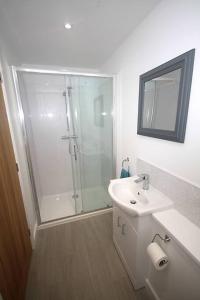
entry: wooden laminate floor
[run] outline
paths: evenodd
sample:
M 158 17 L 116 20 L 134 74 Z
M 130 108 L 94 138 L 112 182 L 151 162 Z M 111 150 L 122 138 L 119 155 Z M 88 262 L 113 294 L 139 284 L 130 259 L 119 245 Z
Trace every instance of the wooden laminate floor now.
M 112 213 L 108 213 L 91 217 L 87 219 L 61 225 L 38 231 L 36 247 L 33 253 L 27 288 L 26 300 L 137 300 L 146 300 L 145 289 L 135 292 L 126 272 L 117 253 L 112 240 Z

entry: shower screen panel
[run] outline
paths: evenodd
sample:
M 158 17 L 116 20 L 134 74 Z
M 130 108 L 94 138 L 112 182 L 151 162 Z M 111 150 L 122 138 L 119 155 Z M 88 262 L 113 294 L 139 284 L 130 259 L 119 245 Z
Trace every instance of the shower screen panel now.
M 111 200 L 107 190 L 110 179 L 113 178 L 113 120 L 112 116 L 113 102 L 113 87 L 112 78 L 94 77 L 81 76 L 77 77 L 72 75 L 71 80 L 73 100 L 78 102 L 78 109 L 76 112 L 78 124 L 79 146 L 81 187 L 82 203 L 84 212 L 91 211 L 111 206 Z
M 29 154 L 29 163 L 33 179 L 33 183 L 36 193 L 41 222 L 45 222 L 99 209 L 105 208 L 111 206 L 111 201 L 107 192 L 107 188 L 109 181 L 113 176 L 113 159 L 112 104 L 112 78 L 55 74 L 46 74 L 34 72 L 21 71 L 17 71 L 17 74 L 21 103 L 23 111 L 26 136 L 27 151 Z

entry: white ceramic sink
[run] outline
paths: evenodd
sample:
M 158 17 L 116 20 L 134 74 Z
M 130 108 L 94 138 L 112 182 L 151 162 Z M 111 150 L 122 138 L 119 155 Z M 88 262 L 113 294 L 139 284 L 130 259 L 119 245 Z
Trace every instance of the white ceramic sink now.
M 133 181 L 139 177 L 135 176 L 131 177 L 120 179 L 111 180 L 108 190 L 111 197 L 116 204 L 123 210 L 129 214 L 133 216 L 141 216 L 154 213 L 154 212 L 163 210 L 169 208 L 173 206 L 173 202 L 161 192 L 149 185 L 149 190 L 143 190 L 142 185 L 143 187 L 143 182 L 137 183 Z

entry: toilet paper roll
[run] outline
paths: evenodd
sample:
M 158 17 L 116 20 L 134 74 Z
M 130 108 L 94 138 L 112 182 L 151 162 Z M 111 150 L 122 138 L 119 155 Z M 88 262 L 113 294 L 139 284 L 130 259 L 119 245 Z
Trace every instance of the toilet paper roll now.
M 152 242 L 147 248 L 147 252 L 155 268 L 155 269 L 159 271 L 165 269 L 168 264 L 168 258 L 167 256 L 161 248 L 156 242 Z

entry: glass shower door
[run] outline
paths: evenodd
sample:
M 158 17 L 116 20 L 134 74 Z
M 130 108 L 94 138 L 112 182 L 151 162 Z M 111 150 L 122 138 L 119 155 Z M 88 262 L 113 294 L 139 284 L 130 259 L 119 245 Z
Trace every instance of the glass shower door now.
M 34 179 L 34 184 L 37 196 L 38 204 L 40 213 L 41 221 L 44 222 L 73 215 L 82 212 L 81 197 L 77 198 L 77 186 L 76 173 L 74 159 L 74 146 L 71 130 L 71 121 L 68 100 L 68 92 L 66 88 L 66 77 L 62 75 L 42 74 L 36 73 L 18 72 L 19 85 L 27 137 L 27 141 L 28 151 L 30 155 L 30 159 L 29 164 L 31 165 Z
M 79 171 L 83 212 L 88 212 L 112 206 L 111 205 L 111 200 L 107 190 L 110 179 L 113 178 L 114 173 L 113 166 L 113 118 L 112 114 L 113 104 L 113 83 L 111 78 L 84 76 L 70 76 L 72 99 L 75 106 L 73 113 L 73 118 L 76 124 L 76 130 L 78 137 L 78 143 Z

